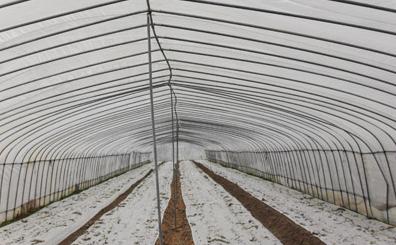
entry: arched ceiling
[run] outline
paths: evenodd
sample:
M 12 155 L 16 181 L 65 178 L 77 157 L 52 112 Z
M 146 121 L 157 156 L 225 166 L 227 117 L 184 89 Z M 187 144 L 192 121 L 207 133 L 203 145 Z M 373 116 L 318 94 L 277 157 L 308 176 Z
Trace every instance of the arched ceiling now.
M 159 144 L 171 143 L 172 119 L 169 80 L 175 96 L 173 103 L 179 127 L 179 141 L 209 149 L 256 150 L 322 149 L 367 152 L 395 151 L 396 140 L 396 5 L 394 1 L 290 0 L 231 0 L 211 1 L 189 0 L 184 1 L 164 0 L 150 0 L 148 6 L 146 0 L 84 1 L 42 0 L 8 1 L 0 2 L 0 161 L 15 162 L 83 154 L 102 154 L 128 152 L 134 150 L 151 150 L 151 131 L 147 37 L 147 13 L 152 16 L 152 59 L 157 139 Z

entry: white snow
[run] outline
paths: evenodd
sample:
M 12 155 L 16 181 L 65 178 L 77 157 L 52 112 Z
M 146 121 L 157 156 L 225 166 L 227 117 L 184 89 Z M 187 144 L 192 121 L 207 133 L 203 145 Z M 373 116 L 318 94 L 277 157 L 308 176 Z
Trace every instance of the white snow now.
M 55 202 L 31 215 L 25 218 L 0 228 L 0 245 L 31 244 L 56 244 L 73 232 L 78 228 L 85 223 L 99 211 L 110 203 L 131 185 L 147 173 L 152 165 L 147 164 L 138 168 L 99 184 L 77 194 L 71 196 L 60 201 Z
M 86 231 L 86 233 L 79 237 L 73 244 L 113 244 L 154 244 L 158 236 L 157 202 L 156 199 L 155 178 L 153 174 L 146 179 L 117 207 L 105 214 Z M 172 165 L 168 161 L 159 168 L 160 191 L 162 210 L 162 215 L 167 205 L 170 195 L 170 185 L 172 178 Z
M 303 227 L 312 232 L 327 244 L 396 244 L 396 228 L 331 204 L 283 186 L 231 169 L 206 161 L 200 161 L 213 171 L 236 183 L 253 195 L 287 216 Z M 191 227 L 195 244 L 282 244 L 264 227 L 233 197 L 189 161 L 185 161 L 180 165 L 181 171 L 182 194 L 186 205 L 187 217 Z M 148 164 L 88 189 L 80 193 L 56 202 L 21 220 L 0 228 L 0 245 L 18 244 L 56 244 L 88 220 L 101 209 L 108 204 L 146 173 L 152 166 Z M 74 244 L 154 244 L 158 234 L 155 185 L 153 173 L 145 180 L 117 207 L 107 213 L 74 242 Z M 172 177 L 172 167 L 170 163 L 166 163 L 159 168 L 159 175 L 160 179 L 162 212 L 166 209 L 170 194 L 170 184 Z
M 187 215 L 192 231 L 195 244 L 199 245 L 202 244 L 282 244 L 278 240 L 241 205 L 238 201 L 195 166 L 189 161 L 185 161 L 180 164 L 181 172 L 181 178 L 183 198 L 185 202 Z
M 364 216 L 351 211 L 339 207 L 294 190 L 244 173 L 233 169 L 222 167 L 221 165 L 202 160 L 199 161 L 216 173 L 237 184 L 251 194 L 282 213 L 297 223 L 318 236 L 323 241 L 327 244 L 357 244 L 361 245 L 366 244 L 382 244 L 387 245 L 392 244 L 396 244 L 396 227 L 391 226 L 375 220 L 369 219 Z

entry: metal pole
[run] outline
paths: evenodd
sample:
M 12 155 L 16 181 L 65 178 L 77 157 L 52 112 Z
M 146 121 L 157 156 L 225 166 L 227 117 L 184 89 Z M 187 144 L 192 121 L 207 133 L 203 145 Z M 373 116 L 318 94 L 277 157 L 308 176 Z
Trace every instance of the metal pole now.
M 179 123 L 177 123 L 176 126 L 176 164 L 178 164 L 179 160 Z
M 175 192 L 177 191 L 176 184 L 177 186 L 176 179 L 176 174 L 175 157 L 175 153 L 174 134 L 174 112 L 173 97 L 173 93 L 172 88 L 170 82 L 169 84 L 170 93 L 171 101 L 171 119 L 172 127 L 171 125 L 172 135 L 172 156 L 173 172 L 173 176 L 174 184 L 173 191 Z M 174 193 L 173 197 L 174 215 L 174 229 L 178 228 L 177 227 L 176 216 L 177 206 L 176 208 L 177 202 L 177 193 Z
M 173 104 L 173 99 L 172 88 L 170 87 L 171 104 L 171 118 L 172 128 L 171 126 L 172 130 L 172 158 L 173 166 L 173 170 L 175 170 L 175 155 L 174 138 L 174 121 Z
M 158 216 L 159 238 L 160 244 L 163 245 L 163 237 L 161 223 L 162 225 L 161 217 L 161 213 L 160 194 L 159 187 L 158 166 L 157 157 L 156 136 L 155 129 L 154 106 L 153 94 L 152 75 L 152 65 L 151 48 L 151 44 L 150 21 L 150 13 L 148 13 L 147 16 L 147 35 L 148 45 L 149 75 L 150 93 L 151 115 L 151 119 L 153 138 L 153 152 L 154 156 L 155 172 L 156 188 Z

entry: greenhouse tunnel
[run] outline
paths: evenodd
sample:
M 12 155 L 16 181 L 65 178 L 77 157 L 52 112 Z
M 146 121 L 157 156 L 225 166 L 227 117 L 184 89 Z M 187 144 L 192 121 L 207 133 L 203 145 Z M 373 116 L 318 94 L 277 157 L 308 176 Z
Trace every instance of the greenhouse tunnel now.
M 388 0 L 243 0 L 87 0 L 83 1 L 41 0 L 1 0 L 0 6 L 0 223 L 5 227 L 24 218 L 53 203 L 147 165 L 155 171 L 158 202 L 156 208 L 160 209 L 159 189 L 170 189 L 157 180 L 161 162 L 172 162 L 174 176 L 176 165 L 186 160 L 204 160 L 210 165 L 232 169 L 278 184 L 360 215 L 368 220 L 377 220 L 391 226 L 396 223 L 396 2 Z

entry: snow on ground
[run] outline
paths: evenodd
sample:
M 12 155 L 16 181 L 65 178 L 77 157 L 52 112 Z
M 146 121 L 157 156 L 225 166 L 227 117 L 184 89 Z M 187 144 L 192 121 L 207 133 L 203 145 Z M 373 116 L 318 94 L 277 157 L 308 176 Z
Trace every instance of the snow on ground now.
M 267 181 L 260 178 L 249 175 L 234 169 L 222 167 L 221 165 L 202 160 L 199 161 L 216 173 L 234 182 L 260 200 L 264 199 L 265 203 L 276 209 L 319 237 L 323 241 L 327 244 L 354 244 L 358 245 L 369 244 L 382 244 L 387 245 L 392 244 L 396 244 L 396 227 L 391 226 L 375 220 L 368 219 L 364 216 L 312 197 L 284 186 Z
M 0 228 L 0 245 L 33 244 L 56 244 L 85 223 L 100 210 L 111 202 L 131 185 L 146 174 L 151 167 L 150 163 L 130 171 L 119 176 L 92 187 L 86 190 L 59 201 L 55 202 L 25 218 Z
M 86 231 L 86 233 L 79 237 L 73 244 L 109 244 L 113 245 L 120 244 L 128 244 L 153 245 L 158 237 L 157 204 L 155 184 L 155 175 L 152 174 L 136 187 L 130 195 L 117 207 L 105 214 Z M 159 166 L 159 175 L 162 215 L 167 206 L 170 195 L 170 185 L 172 178 L 172 164 L 169 162 Z
M 264 228 L 240 203 L 220 186 L 207 176 L 189 161 L 185 161 L 180 164 L 181 172 L 181 179 L 183 198 L 185 202 L 187 215 L 192 231 L 194 241 L 196 245 L 205 244 L 211 245 L 216 244 L 281 244 L 279 240 L 273 236 L 271 232 Z

